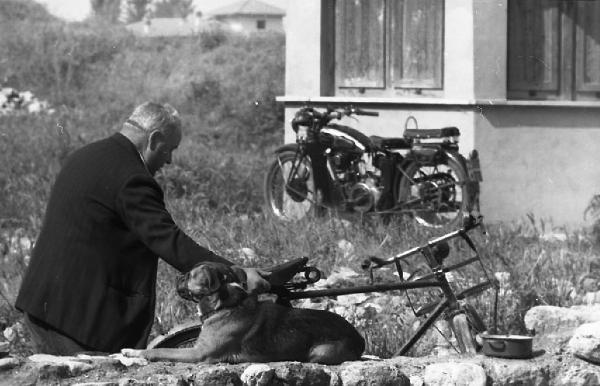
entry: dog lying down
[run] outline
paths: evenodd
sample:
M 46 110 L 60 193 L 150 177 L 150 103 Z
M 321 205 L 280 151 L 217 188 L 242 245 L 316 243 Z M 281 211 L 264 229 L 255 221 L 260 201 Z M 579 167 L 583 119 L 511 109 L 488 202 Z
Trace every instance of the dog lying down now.
M 327 311 L 293 308 L 266 301 L 260 303 L 256 295 L 248 294 L 240 284 L 240 270 L 216 263 L 201 263 L 178 279 L 178 292 L 184 298 L 198 302 L 203 315 L 207 315 L 195 345 L 191 348 L 162 348 L 142 350 L 123 349 L 121 354 L 131 357 L 141 357 L 154 361 L 204 362 L 212 363 L 223 362 L 233 363 L 290 361 L 313 362 L 332 365 L 360 359 L 365 346 L 364 340 L 353 326 L 339 315 Z

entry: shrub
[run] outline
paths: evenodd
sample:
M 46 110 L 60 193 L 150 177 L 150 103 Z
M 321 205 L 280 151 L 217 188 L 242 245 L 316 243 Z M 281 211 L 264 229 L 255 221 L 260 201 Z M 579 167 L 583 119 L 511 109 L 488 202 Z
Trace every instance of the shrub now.
M 10 23 L 10 22 L 26 20 L 32 22 L 39 22 L 56 21 L 55 17 L 48 13 L 44 6 L 32 0 L 0 0 L 0 24 Z

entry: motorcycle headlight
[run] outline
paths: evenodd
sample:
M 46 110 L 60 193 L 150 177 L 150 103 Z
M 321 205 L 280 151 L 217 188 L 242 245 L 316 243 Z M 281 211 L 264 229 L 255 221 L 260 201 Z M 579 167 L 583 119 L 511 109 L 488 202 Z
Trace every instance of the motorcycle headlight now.
M 308 135 L 308 127 L 306 126 L 299 126 L 296 131 L 296 133 L 297 139 L 302 140 L 306 140 Z
M 304 127 L 305 129 L 310 125 L 312 118 L 312 114 L 308 111 L 304 109 L 297 111 L 291 122 L 292 127 L 295 132 L 299 132 L 298 131 L 300 127 Z

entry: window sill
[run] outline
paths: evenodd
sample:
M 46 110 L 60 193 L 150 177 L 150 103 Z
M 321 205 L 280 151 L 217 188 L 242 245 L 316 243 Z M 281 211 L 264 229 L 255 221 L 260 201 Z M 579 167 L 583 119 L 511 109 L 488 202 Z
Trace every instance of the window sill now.
M 275 101 L 292 104 L 308 104 L 306 103 L 321 104 L 335 103 L 344 104 L 369 104 L 392 105 L 408 105 L 439 106 L 490 107 L 494 106 L 503 107 L 569 107 L 600 108 L 600 101 L 578 101 L 556 100 L 520 100 L 486 99 L 473 100 L 465 99 L 427 98 L 408 97 L 396 98 L 370 97 L 347 97 L 343 96 L 325 97 L 318 97 L 296 96 L 277 96 Z
M 440 98 L 424 97 L 397 97 L 393 98 L 385 97 L 371 97 L 335 96 L 319 97 L 296 96 L 287 95 L 276 97 L 276 101 L 287 103 L 299 103 L 304 104 L 308 103 L 321 104 L 333 103 L 352 104 L 375 104 L 408 105 L 436 105 L 459 106 L 471 106 L 475 104 L 474 101 L 466 100 Z

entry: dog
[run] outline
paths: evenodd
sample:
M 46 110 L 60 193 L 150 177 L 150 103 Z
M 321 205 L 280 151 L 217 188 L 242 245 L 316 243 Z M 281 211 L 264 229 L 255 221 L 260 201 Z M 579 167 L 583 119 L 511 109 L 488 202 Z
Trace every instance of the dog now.
M 292 308 L 268 301 L 259 301 L 256 294 L 250 294 L 244 289 L 245 275 L 243 270 L 230 267 L 217 263 L 201 263 L 178 279 L 178 292 L 183 298 L 197 302 L 205 319 L 195 345 L 191 348 L 160 348 L 141 350 L 123 349 L 121 354 L 131 357 L 143 357 L 150 361 L 205 362 L 209 363 L 226 362 L 231 363 L 293 361 L 310 362 L 333 365 L 348 361 L 359 360 L 365 348 L 364 339 L 350 323 L 335 313 L 319 310 Z

